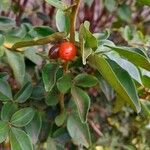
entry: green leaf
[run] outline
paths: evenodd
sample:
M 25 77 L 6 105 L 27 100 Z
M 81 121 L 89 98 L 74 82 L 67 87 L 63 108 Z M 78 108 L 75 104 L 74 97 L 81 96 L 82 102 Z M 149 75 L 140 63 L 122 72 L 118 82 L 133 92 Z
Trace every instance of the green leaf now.
M 123 36 L 126 41 L 129 41 L 133 39 L 133 32 L 131 27 L 127 26 L 124 26 L 126 27 L 121 29 L 122 33 Z
M 63 125 L 67 117 L 67 114 L 65 110 L 64 112 L 63 112 L 57 116 L 56 115 L 55 122 L 58 127 L 59 126 Z
M 25 27 L 26 26 L 21 25 L 20 27 L 16 27 L 12 29 L 7 32 L 7 36 L 8 36 L 11 37 L 9 36 L 16 37 L 23 39 L 27 33 L 27 31 Z
M 150 102 L 148 100 L 144 100 L 140 99 L 140 103 L 141 103 L 142 110 L 147 117 L 150 117 Z
M 37 65 L 40 65 L 38 66 L 42 65 L 42 61 L 43 61 L 42 57 L 37 54 L 37 50 L 36 49 L 32 47 L 33 48 L 26 48 L 26 50 L 24 52 L 25 57 L 29 59 L 31 61 Z
M 89 30 L 90 29 L 85 26 L 90 26 L 89 22 L 85 21 L 84 24 L 81 25 L 81 32 L 82 30 L 81 35 L 83 32 L 83 36 L 85 40 L 85 47 L 90 48 L 96 48 L 98 45 L 97 40 L 94 36 Z
M 77 75 L 74 80 L 76 86 L 85 87 L 85 88 L 89 87 L 96 86 L 96 85 L 98 82 L 97 78 L 95 76 L 84 73 Z
M 123 4 L 119 6 L 117 10 L 117 13 L 120 19 L 122 19 L 122 20 L 127 22 L 131 22 L 131 12 L 132 14 L 130 7 L 128 5 L 124 4 Z
M 59 0 L 45 0 L 46 2 L 55 7 L 62 10 L 66 9 L 66 6 Z
M 17 111 L 17 105 L 14 103 L 6 102 L 8 103 L 6 103 L 2 106 L 1 113 L 1 119 L 4 121 L 9 121 L 14 112 Z
M 25 73 L 25 64 L 23 55 L 17 52 L 12 51 L 5 49 L 5 51 L 7 58 L 9 64 L 13 71 L 15 77 L 18 82 L 22 85 L 24 81 Z
M 15 21 L 10 18 L 2 16 L 0 16 L 0 30 L 6 30 L 15 26 Z
M 4 140 L 5 142 L 5 138 L 6 139 L 8 135 L 9 129 L 8 123 L 1 121 L 0 122 L 0 142 L 1 144 Z
M 113 12 L 115 10 L 116 6 L 116 1 L 114 0 L 105 0 L 104 3 L 104 4 L 108 11 Z
M 84 65 L 86 64 L 86 60 L 92 52 L 92 48 L 96 48 L 98 43 L 97 44 L 97 39 L 92 34 L 87 27 L 84 26 L 90 26 L 86 24 L 88 24 L 88 22 L 83 23 L 85 24 L 81 24 L 79 31 L 79 38 L 81 50 L 82 56 L 82 61 Z
M 86 92 L 81 89 L 77 87 L 74 87 L 74 85 L 71 89 L 71 93 L 74 101 L 77 107 L 80 118 L 82 122 L 86 122 L 87 120 L 87 115 L 89 110 L 90 104 L 90 98 L 87 94 Z
M 29 82 L 27 82 L 17 93 L 14 97 L 14 100 L 19 103 L 24 103 L 28 98 L 29 100 L 30 95 L 31 97 L 32 90 L 33 88 L 31 83 Z
M 41 130 L 42 124 L 42 120 L 41 116 L 39 112 L 36 112 L 31 122 L 26 126 L 25 125 L 25 129 L 28 134 L 31 138 L 33 144 L 36 144 L 38 142 L 38 138 Z
M 138 69 L 135 65 L 130 62 L 126 60 L 121 58 L 121 57 L 114 55 L 111 53 L 112 54 L 107 54 L 107 55 L 110 59 L 114 61 L 121 67 L 128 72 L 131 77 L 140 84 L 143 85 L 142 81 L 141 80 L 140 73 Z
M 110 29 L 107 29 L 102 32 L 98 33 L 93 33 L 93 34 L 96 38 L 98 41 L 105 40 L 109 38 L 110 34 Z
M 57 128 L 53 133 L 52 135 L 55 145 L 57 149 L 58 150 L 64 150 L 66 146 L 65 142 L 66 143 L 68 143 L 70 141 L 70 137 L 66 127 L 66 124 L 63 128 L 63 125 L 61 128 Z M 46 150 L 50 150 L 52 149 L 48 149 Z
M 71 87 L 72 82 L 71 84 L 72 81 L 71 80 L 71 75 L 69 74 L 67 74 L 65 75 L 59 79 L 58 79 L 57 83 L 57 87 L 61 93 L 67 93 L 67 92 Z
M 11 150 L 33 150 L 33 145 L 32 147 L 31 141 L 27 134 L 22 130 L 17 128 L 12 127 L 9 135 L 11 147 Z
M 139 113 L 141 109 L 141 107 L 139 101 L 139 100 L 135 86 L 135 85 L 129 74 L 116 63 L 115 62 L 108 59 L 103 58 L 103 56 L 99 56 L 95 54 L 91 56 L 91 63 L 93 63 L 101 74 L 116 91 L 122 98 L 122 100 L 126 100 L 132 107 L 135 110 Z
M 50 64 L 46 64 L 43 68 L 42 72 L 42 76 L 45 88 L 45 89 L 47 92 L 52 90 L 52 89 L 54 86 L 56 82 L 56 76 L 57 72 L 59 69 L 59 65 L 57 64 L 52 63 Z
M 12 94 L 11 89 L 7 81 L 2 79 L 0 79 L 0 100 L 2 101 L 6 101 L 14 99 L 12 98 Z
M 11 118 L 11 124 L 17 127 L 21 127 L 25 126 L 33 119 L 35 112 L 33 108 L 29 107 L 25 108 L 23 108 L 14 113 Z
M 35 38 L 37 39 L 48 36 L 54 33 L 54 30 L 48 26 L 38 26 L 40 27 L 36 27 L 32 28 L 29 32 L 29 36 L 30 35 Z
M 44 98 L 45 90 L 43 85 L 37 84 L 39 85 L 37 85 L 34 87 L 30 98 L 33 99 L 38 100 L 36 101 L 41 100 Z
M 58 104 L 60 96 L 60 95 L 58 90 L 55 86 L 51 91 L 47 93 L 47 95 L 45 99 L 46 104 L 49 106 L 54 106 Z
M 65 13 L 65 12 L 59 9 L 58 9 L 56 13 L 56 25 L 59 32 L 67 32 L 68 34 L 69 30 L 70 22 L 69 23 L 69 18 Z
M 70 115 L 67 121 L 67 128 L 69 133 L 73 140 L 74 144 L 79 145 L 85 146 L 86 148 L 90 148 L 89 147 L 91 144 L 91 139 L 88 126 L 87 124 L 82 123 L 78 117 L 71 115 Z
M 134 49 L 129 47 L 118 47 L 107 45 L 106 46 L 108 47 L 120 54 L 122 56 L 126 58 L 130 61 L 137 66 L 138 66 L 150 71 L 150 63 L 146 55 L 141 49 L 135 48 Z

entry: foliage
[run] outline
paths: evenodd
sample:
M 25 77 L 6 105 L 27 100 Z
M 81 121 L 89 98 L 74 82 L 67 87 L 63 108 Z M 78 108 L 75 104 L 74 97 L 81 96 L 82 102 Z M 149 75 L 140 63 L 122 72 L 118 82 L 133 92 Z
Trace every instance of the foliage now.
M 50 4 L 50 8 L 56 9 L 56 27 L 48 27 L 44 21 L 42 26 L 35 26 L 27 21 L 23 20 L 24 7 L 12 0 L 12 6 L 6 5 L 8 2 L 3 0 L 0 2 L 2 9 L 0 20 L 0 99 L 1 103 L 0 108 L 1 113 L 0 126 L 0 140 L 3 149 L 10 145 L 11 150 L 24 150 L 43 149 L 47 150 L 80 149 L 98 150 L 113 149 L 140 149 L 142 150 L 150 148 L 149 134 L 150 100 L 150 62 L 149 58 L 150 36 L 147 34 L 148 30 L 145 26 L 145 22 L 138 22 L 138 8 L 148 8 L 149 2 L 145 0 L 135 1 L 131 4 L 127 1 L 103 0 L 103 11 L 94 24 L 93 20 L 95 12 L 92 17 L 88 10 L 95 10 L 96 5 L 100 4 L 95 0 L 91 2 L 85 1 L 84 8 L 87 12 L 89 18 L 83 18 L 84 22 L 80 22 L 77 12 L 81 13 L 81 8 L 80 0 L 76 0 L 72 3 L 56 0 L 46 0 L 45 7 Z M 49 58 L 49 50 L 53 45 L 61 43 L 68 40 L 76 46 L 78 53 L 75 58 L 69 61 L 65 61 L 58 57 L 54 59 Z M 102 21 L 102 15 L 110 19 L 111 28 L 106 29 L 106 24 L 107 20 Z M 8 16 L 11 11 L 17 16 L 15 21 Z M 137 16 L 133 19 L 133 10 L 134 7 L 137 12 Z M 24 1 L 23 6 L 27 6 L 27 1 Z M 7 10 L 12 9 L 7 16 Z M 103 28 L 103 32 L 97 31 Z

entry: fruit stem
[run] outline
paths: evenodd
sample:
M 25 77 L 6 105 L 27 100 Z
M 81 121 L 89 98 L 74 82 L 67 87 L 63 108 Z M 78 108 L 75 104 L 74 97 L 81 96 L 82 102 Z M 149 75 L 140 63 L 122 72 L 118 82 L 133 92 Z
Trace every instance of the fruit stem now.
M 76 24 L 76 20 L 79 7 L 80 1 L 81 0 L 73 0 L 73 4 L 77 4 L 74 6 L 73 5 L 72 12 L 70 14 L 70 40 L 73 44 L 75 41 L 75 36 Z

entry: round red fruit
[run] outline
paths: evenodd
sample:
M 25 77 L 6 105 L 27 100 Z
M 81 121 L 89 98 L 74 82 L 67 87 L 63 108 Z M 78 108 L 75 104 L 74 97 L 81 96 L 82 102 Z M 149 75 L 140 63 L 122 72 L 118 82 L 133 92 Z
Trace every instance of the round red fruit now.
M 71 60 L 76 56 L 77 50 L 74 44 L 70 42 L 64 42 L 60 44 L 59 51 L 59 57 L 64 60 L 68 61 Z

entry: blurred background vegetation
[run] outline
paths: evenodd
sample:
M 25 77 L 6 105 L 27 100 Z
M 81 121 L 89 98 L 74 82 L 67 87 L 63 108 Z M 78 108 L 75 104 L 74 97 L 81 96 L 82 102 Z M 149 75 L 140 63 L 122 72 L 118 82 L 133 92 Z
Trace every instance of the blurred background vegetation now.
M 120 110 L 118 106 L 121 104 L 116 103 L 115 97 L 115 93 L 112 87 L 103 79 L 98 75 L 101 80 L 101 82 L 99 86 L 95 88 L 90 88 L 89 91 L 92 101 L 92 106 L 89 113 L 90 125 L 92 128 L 93 138 L 97 141 L 96 145 L 100 145 L 102 146 L 97 146 L 97 150 L 140 150 L 150 150 L 150 120 L 149 118 L 150 114 L 142 114 L 137 115 L 134 111 L 127 107 L 124 107 Z M 91 23 L 90 28 L 91 32 L 101 32 L 107 29 L 111 31 L 110 40 L 119 45 L 141 46 L 145 48 L 150 57 L 150 7 L 146 5 L 143 5 L 142 0 L 83 0 L 80 7 L 77 20 L 77 30 L 80 24 L 87 20 Z M 18 27 L 17 32 L 18 36 L 22 35 L 23 30 L 18 29 L 27 27 L 26 28 L 30 25 L 37 26 L 42 26 L 40 25 L 48 26 L 57 31 L 55 20 L 56 14 L 56 9 L 52 6 L 48 5 L 44 0 L 0 0 L 0 15 L 3 16 L 9 17 L 15 20 Z M 147 88 L 139 88 L 139 96 L 144 99 L 150 102 L 150 73 L 146 72 L 145 75 L 145 84 Z M 17 86 L 11 70 L 8 66 L 0 66 L 0 71 L 9 73 L 10 77 L 9 82 L 11 85 L 13 90 L 17 90 Z M 28 60 L 26 62 L 27 70 L 31 75 L 34 80 L 35 74 L 35 69 L 36 71 L 41 67 L 41 63 L 36 66 Z M 40 137 L 40 141 L 44 142 L 47 136 L 49 130 L 49 122 L 45 121 L 43 124 L 42 131 Z M 80 68 L 80 71 L 91 73 L 95 72 L 91 68 L 86 66 L 87 67 Z M 48 110 L 49 116 L 54 117 L 52 112 Z M 70 0 L 64 0 L 65 2 L 70 3 Z M 44 145 L 40 146 L 44 148 Z

